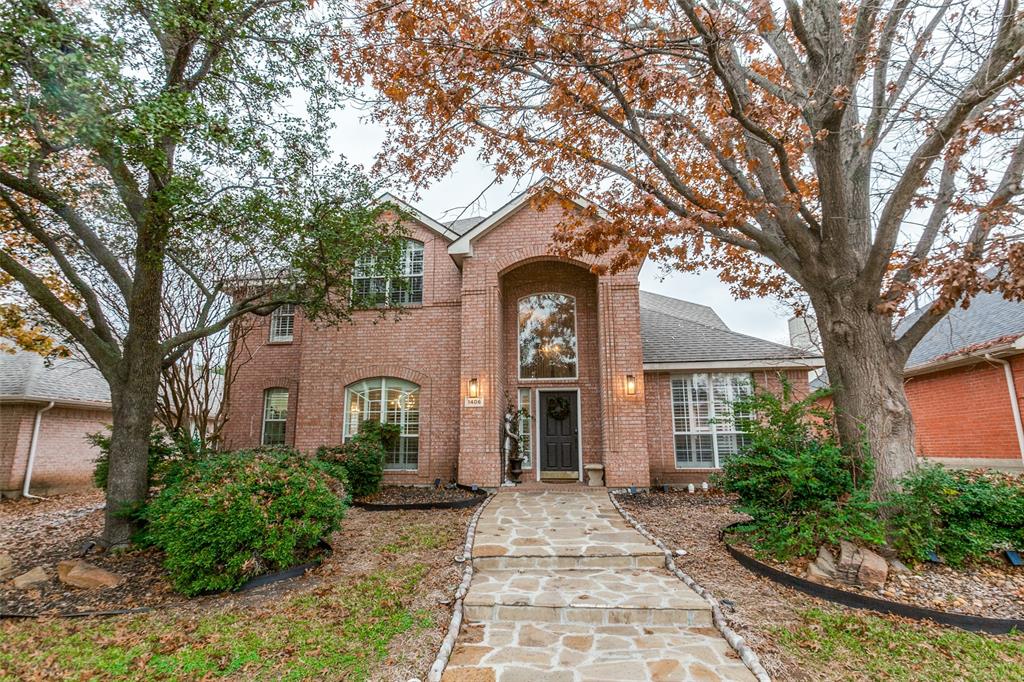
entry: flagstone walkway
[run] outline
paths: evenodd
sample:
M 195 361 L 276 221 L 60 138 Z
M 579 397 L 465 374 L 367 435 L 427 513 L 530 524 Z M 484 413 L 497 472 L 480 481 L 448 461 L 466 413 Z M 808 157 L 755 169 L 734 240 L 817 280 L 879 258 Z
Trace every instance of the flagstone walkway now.
M 712 625 L 709 604 L 664 569 L 664 555 L 626 522 L 613 507 L 605 489 L 533 492 L 500 491 L 486 508 L 478 521 L 473 550 L 474 578 L 464 602 L 465 622 L 442 680 L 452 682 L 726 681 L 749 682 L 755 679 Z

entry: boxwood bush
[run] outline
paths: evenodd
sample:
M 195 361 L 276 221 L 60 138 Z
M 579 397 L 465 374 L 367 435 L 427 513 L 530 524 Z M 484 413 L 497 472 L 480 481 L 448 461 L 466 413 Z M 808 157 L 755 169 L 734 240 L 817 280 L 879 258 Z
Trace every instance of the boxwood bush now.
M 727 460 L 715 481 L 722 489 L 739 497 L 736 510 L 750 515 L 753 519 L 738 529 L 756 551 L 772 555 L 781 560 L 814 553 L 821 544 L 836 544 L 843 539 L 869 544 L 884 543 L 883 527 L 878 518 L 878 505 L 869 500 L 871 484 L 870 469 L 861 458 L 844 453 L 832 428 L 831 416 L 816 404 L 820 394 L 813 394 L 802 400 L 793 400 L 791 387 L 786 383 L 781 396 L 766 392 L 758 392 L 736 403 L 734 409 L 737 414 L 752 414 L 752 418 L 740 420 L 739 426 L 749 435 L 749 445 L 738 455 Z
M 888 502 L 888 523 L 893 546 L 903 557 L 915 560 L 925 560 L 932 551 L 951 565 L 958 566 L 968 562 L 991 559 L 995 549 L 1024 549 L 1024 483 L 1006 476 L 947 470 L 938 464 L 923 467 L 903 480 L 901 492 L 894 494 Z
M 142 513 L 146 524 L 141 540 L 165 551 L 165 564 L 175 589 L 189 596 L 206 592 L 236 589 L 252 577 L 293 566 L 311 557 L 320 540 L 338 528 L 346 505 L 333 489 L 334 481 L 313 460 L 290 449 L 263 449 L 216 454 L 184 463 Z
M 382 483 L 384 459 L 387 451 L 397 447 L 400 434 L 398 424 L 382 424 L 376 421 L 365 421 L 360 427 L 359 433 L 340 446 L 332 447 L 321 447 L 317 452 L 317 458 L 329 470 L 340 471 L 344 477 L 349 491 L 354 497 L 364 497 L 378 492 Z

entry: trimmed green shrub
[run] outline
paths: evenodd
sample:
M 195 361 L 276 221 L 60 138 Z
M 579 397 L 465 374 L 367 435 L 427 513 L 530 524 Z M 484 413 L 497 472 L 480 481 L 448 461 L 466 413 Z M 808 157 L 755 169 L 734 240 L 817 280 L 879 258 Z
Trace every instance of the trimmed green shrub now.
M 176 589 L 189 596 L 206 592 L 235 589 L 253 577 L 297 564 L 308 558 L 321 539 L 339 527 L 346 504 L 332 491 L 329 476 L 309 458 L 289 449 L 263 449 L 219 454 L 187 462 L 145 509 L 142 516 L 147 523 L 141 540 L 166 552 L 165 566 Z
M 901 491 L 893 494 L 887 502 L 890 538 L 895 549 L 906 559 L 923 560 L 933 551 L 951 565 L 958 566 L 968 562 L 991 559 L 994 550 L 1024 548 L 1024 484 L 996 474 L 981 474 L 949 470 L 939 465 L 928 465 L 902 480 Z
M 151 432 L 148 456 L 148 479 L 150 488 L 159 485 L 172 460 L 182 455 L 179 447 L 162 428 L 156 428 Z M 99 449 L 100 453 L 94 462 L 93 482 L 96 487 L 105 490 L 107 485 L 111 439 L 110 432 L 87 434 L 86 440 Z
M 355 497 L 363 497 L 379 492 L 383 475 L 383 466 L 386 453 L 398 447 L 400 432 L 399 426 L 394 424 L 382 424 L 377 421 L 365 421 L 360 427 L 359 433 L 340 446 L 319 448 L 316 457 L 327 470 L 339 470 L 344 477 L 348 491 Z
M 818 393 L 799 401 L 793 400 L 790 385 L 784 384 L 782 397 L 766 392 L 758 392 L 736 403 L 734 409 L 737 414 L 752 414 L 753 418 L 737 420 L 749 436 L 749 445 L 738 455 L 727 460 L 715 481 L 724 491 L 738 495 L 737 511 L 750 515 L 752 520 L 737 528 L 756 551 L 772 555 L 779 560 L 814 554 L 821 544 L 837 544 L 842 538 L 868 544 L 884 543 L 883 527 L 877 517 L 878 505 L 869 499 L 871 484 L 870 471 L 859 458 L 843 453 L 832 426 L 831 414 L 817 405 Z

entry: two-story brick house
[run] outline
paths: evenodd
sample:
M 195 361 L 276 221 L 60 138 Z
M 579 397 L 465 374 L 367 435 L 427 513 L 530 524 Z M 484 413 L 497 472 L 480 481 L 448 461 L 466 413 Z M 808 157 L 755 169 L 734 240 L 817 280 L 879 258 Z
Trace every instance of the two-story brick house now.
M 356 311 L 350 324 L 320 328 L 285 306 L 235 341 L 236 378 L 232 386 L 225 437 L 229 448 L 281 443 L 306 451 L 341 442 L 356 432 L 362 419 L 377 419 L 401 424 L 401 444 L 388 456 L 386 482 L 424 484 L 439 479 L 491 487 L 502 483 L 501 431 L 507 398 L 531 413 L 524 421 L 527 477 L 533 480 L 583 480 L 584 464 L 603 464 L 608 487 L 700 481 L 743 442 L 727 412 L 732 400 L 757 385 L 777 386 L 780 374 L 805 388 L 808 368 L 819 367 L 823 361 L 808 352 L 732 332 L 708 307 L 639 291 L 639 268 L 599 275 L 601 259 L 556 256 L 551 238 L 567 202 L 537 203 L 533 187 L 489 216 L 442 224 L 389 196 L 410 214 L 404 270 L 408 284 L 401 291 L 385 292 L 381 283 L 356 277 L 355 290 L 390 294 L 405 307 L 398 316 L 381 316 L 379 310 Z

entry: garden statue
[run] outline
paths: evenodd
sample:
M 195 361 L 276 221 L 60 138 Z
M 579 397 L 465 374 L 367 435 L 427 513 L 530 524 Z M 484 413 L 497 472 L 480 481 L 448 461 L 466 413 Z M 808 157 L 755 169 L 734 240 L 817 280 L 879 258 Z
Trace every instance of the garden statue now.
M 509 481 L 514 484 L 520 483 L 523 459 L 520 448 L 521 437 L 520 428 L 521 417 L 529 413 L 524 409 L 517 409 L 510 399 L 506 399 L 507 407 L 504 417 L 504 426 L 503 451 L 507 465 L 507 476 Z

